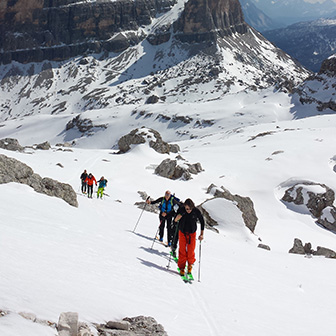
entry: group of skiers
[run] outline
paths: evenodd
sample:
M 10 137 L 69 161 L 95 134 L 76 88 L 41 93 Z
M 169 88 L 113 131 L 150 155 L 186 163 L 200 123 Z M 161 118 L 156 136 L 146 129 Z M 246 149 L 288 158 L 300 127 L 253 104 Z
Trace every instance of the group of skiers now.
M 176 258 L 181 277 L 185 277 L 185 270 L 187 265 L 187 275 L 191 275 L 193 265 L 196 261 L 195 254 L 196 241 L 197 221 L 201 223 L 201 232 L 198 238 L 201 242 L 203 240 L 205 221 L 199 209 L 195 207 L 194 202 L 189 198 L 183 203 L 167 189 L 164 196 L 152 201 L 148 198 L 146 201 L 147 204 L 155 204 L 159 203 L 160 212 L 159 217 L 160 222 L 158 232 L 158 239 L 163 243 L 165 225 L 167 228 L 167 244 L 171 249 L 171 254 L 176 261 Z M 102 176 L 98 182 L 95 178 L 92 173 L 88 174 L 86 170 L 80 176 L 81 182 L 81 190 L 83 194 L 87 194 L 89 198 L 93 198 L 93 184 L 98 185 L 97 194 L 97 198 L 102 198 L 108 181 Z M 179 241 L 178 259 L 176 254 L 177 246 Z
M 160 222 L 159 229 L 159 235 L 158 239 L 163 242 L 165 224 L 167 227 L 167 243 L 171 248 L 171 253 L 174 258 L 176 258 L 177 241 L 179 243 L 178 258 L 177 262 L 181 277 L 185 276 L 185 269 L 187 264 L 187 274 L 191 275 L 193 265 L 196 261 L 195 254 L 196 241 L 197 221 L 199 221 L 201 225 L 201 232 L 198 238 L 201 242 L 203 240 L 205 223 L 203 216 L 198 208 L 196 208 L 194 202 L 189 198 L 183 203 L 178 200 L 168 189 L 163 196 L 151 202 L 148 198 L 146 201 L 147 204 L 153 204 L 160 203 L 159 206 L 160 211 L 159 218 Z
M 96 187 L 98 184 L 97 194 L 97 198 L 103 198 L 104 190 L 107 185 L 108 180 L 106 180 L 103 175 L 98 182 L 95 178 L 92 173 L 87 174 L 87 170 L 84 170 L 80 177 L 81 181 L 81 190 L 83 194 L 87 194 L 89 198 L 93 198 L 93 186 L 94 182 Z

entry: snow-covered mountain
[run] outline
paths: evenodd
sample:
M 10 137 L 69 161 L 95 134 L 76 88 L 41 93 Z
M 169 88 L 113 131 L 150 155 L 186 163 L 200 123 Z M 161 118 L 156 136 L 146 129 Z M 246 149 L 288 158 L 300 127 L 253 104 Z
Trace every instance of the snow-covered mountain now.
M 153 2 L 141 1 L 140 21 L 129 20 L 135 2 L 87 2 L 81 8 L 78 1 L 65 1 L 55 12 L 72 13 L 90 37 L 77 44 L 60 44 L 59 55 L 52 38 L 29 50 L 8 50 L 6 62 L 0 66 L 0 139 L 16 138 L 25 149 L 14 151 L 6 150 L 9 140 L 0 141 L 0 159 L 18 160 L 30 167 L 31 173 L 70 185 L 77 194 L 78 208 L 61 199 L 36 192 L 26 184 L 9 183 L 8 172 L 0 163 L 0 247 L 0 336 L 56 336 L 55 326 L 61 312 L 78 312 L 80 321 L 89 326 L 91 336 L 102 336 L 96 324 L 139 315 L 153 316 L 171 336 L 188 335 L 198 336 L 245 335 L 334 335 L 335 323 L 325 311 L 332 311 L 336 295 L 333 279 L 335 275 L 336 227 L 335 79 L 335 58 L 331 57 L 324 64 L 317 78 L 244 22 L 238 1 L 164 1 L 164 9 L 149 10 Z M 144 210 L 144 195 L 159 198 L 168 188 L 182 200 L 190 197 L 208 213 L 207 219 L 217 225 L 205 231 L 205 241 L 196 245 L 195 282 L 190 285 L 182 282 L 165 246 L 154 241 L 159 222 L 157 214 Z M 93 41 L 96 51 L 64 59 L 90 40 L 94 24 L 110 28 L 111 21 L 92 20 L 106 10 L 110 16 L 111 3 L 118 7 L 122 3 L 129 9 L 119 23 L 126 23 L 127 28 Z M 90 199 L 80 193 L 80 175 L 85 169 L 108 180 L 105 199 Z M 182 167 L 199 162 L 202 169 L 190 179 L 169 179 L 156 174 L 155 170 L 165 160 L 177 161 Z M 151 128 L 158 131 L 166 143 L 177 145 L 178 151 L 160 153 L 153 149 Z M 144 140 L 129 143 L 130 150 L 119 153 L 118 140 L 132 130 Z M 42 58 L 41 62 L 18 62 L 22 54 Z M 245 224 L 253 209 L 255 226 L 252 231 Z M 29 178 L 20 170 L 9 174 L 24 181 Z M 52 148 L 44 150 L 34 145 L 49 141 Z M 40 2 L 27 2 L 41 7 L 33 14 L 46 13 Z M 25 17 L 30 30 L 28 10 Z M 83 12 L 88 20 L 83 23 Z
M 240 0 L 244 16 L 245 21 L 251 26 L 261 32 L 274 29 L 279 28 L 283 26 L 283 24 L 274 20 L 267 15 L 258 7 L 256 2 L 252 0 Z
M 314 72 L 318 72 L 323 61 L 336 52 L 336 18 L 331 19 L 321 19 L 314 21 L 297 23 L 285 28 L 262 32 L 264 33 L 262 34 L 280 48 L 288 53 L 306 67 Z
M 329 18 L 336 10 L 336 2 L 332 0 L 320 1 L 314 1 L 314 2 L 302 0 L 289 0 L 291 1 L 283 0 L 272 1 L 266 0 L 250 0 L 261 10 L 268 16 L 273 20 L 277 22 L 282 23 L 282 27 L 288 26 L 297 22 L 305 21 L 309 21 L 316 20 L 322 18 Z

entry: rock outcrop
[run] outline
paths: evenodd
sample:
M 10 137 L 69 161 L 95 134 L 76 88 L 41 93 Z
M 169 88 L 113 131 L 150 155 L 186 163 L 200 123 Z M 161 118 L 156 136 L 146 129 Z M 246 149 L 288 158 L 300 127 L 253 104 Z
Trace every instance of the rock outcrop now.
M 169 144 L 163 140 L 159 132 L 152 129 L 148 129 L 144 127 L 140 129 L 134 129 L 128 134 L 120 138 L 118 142 L 119 153 L 126 153 L 131 149 L 131 145 L 135 145 L 142 144 L 148 142 L 149 146 L 157 152 L 161 154 L 177 153 L 180 149 L 178 145 L 174 144 Z
M 258 219 L 255 211 L 253 201 L 248 197 L 244 197 L 239 195 L 235 195 L 231 194 L 228 190 L 223 187 L 219 188 L 212 183 L 208 188 L 207 193 L 212 194 L 216 198 L 220 197 L 226 199 L 235 203 L 238 208 L 242 213 L 242 216 L 246 227 L 253 233 L 257 224 Z
M 132 43 L 137 43 L 143 37 L 134 35 L 126 37 L 117 33 L 121 31 L 136 31 L 140 26 L 150 24 L 152 19 L 159 13 L 169 10 L 176 2 L 175 0 L 101 1 L 87 2 L 71 0 L 53 0 L 49 1 L 37 0 L 16 0 L 12 1 L 5 1 L 0 7 L 0 44 L 2 48 L 0 55 L 0 63 L 9 63 L 14 60 L 22 63 L 33 62 L 39 62 L 45 59 L 59 61 L 90 51 L 94 52 L 109 51 L 117 52 L 125 49 Z
M 183 163 L 182 165 L 178 164 L 178 160 L 172 160 L 168 158 L 164 160 L 157 166 L 155 170 L 155 174 L 160 176 L 174 180 L 181 179 L 186 181 L 192 179 L 192 174 L 197 174 L 203 171 L 203 169 L 200 163 L 191 164 L 187 163 Z
M 319 74 L 320 75 L 324 74 L 330 77 L 336 77 L 336 54 L 334 55 L 323 61 L 323 62 L 320 69 Z
M 89 52 L 97 53 L 104 52 L 120 52 L 148 37 L 148 41 L 153 44 L 160 44 L 168 41 L 171 35 L 171 25 L 161 26 L 147 37 L 145 33 L 138 30 L 142 26 L 149 25 L 158 14 L 170 10 L 177 0 L 142 0 L 96 1 L 92 2 L 69 0 L 51 0 L 47 1 L 39 0 L 14 0 L 5 2 L 0 8 L 0 44 L 2 48 L 0 55 L 0 63 L 7 64 L 14 60 L 22 63 L 35 62 L 40 62 L 44 60 L 60 61 Z M 216 36 L 227 36 L 236 32 L 244 33 L 248 30 L 244 20 L 239 0 L 189 0 L 185 5 L 184 11 L 174 28 L 180 41 L 188 42 L 213 41 Z
M 243 34 L 247 32 L 247 24 L 244 22 L 242 10 L 238 0 L 190 0 L 185 4 L 185 8 L 181 16 L 174 26 L 174 29 L 177 34 L 176 37 L 183 42 L 194 42 L 215 41 L 218 36 L 223 37 L 232 35 L 234 33 L 238 33 Z
M 0 139 L 0 148 L 2 148 L 6 150 L 17 151 L 22 152 L 24 151 L 24 147 L 22 147 L 17 139 L 10 138 Z
M 336 259 L 336 252 L 328 248 L 317 246 L 317 247 L 316 251 L 312 249 L 312 244 L 307 242 L 304 246 L 301 240 L 295 237 L 293 246 L 289 251 L 289 253 L 296 254 L 312 256 L 311 255 L 319 256 L 323 256 L 327 258 L 329 258 Z
M 306 208 L 306 212 L 311 214 L 316 219 L 318 224 L 331 231 L 336 232 L 336 209 L 334 205 L 335 195 L 334 191 L 326 185 L 305 181 L 303 182 L 295 183 L 292 187 L 287 189 L 282 199 L 281 200 L 285 203 L 293 203 L 297 208 L 297 212 L 302 212 Z
M 56 197 L 63 199 L 64 201 L 73 206 L 78 207 L 77 196 L 71 185 L 59 182 L 50 178 L 43 178 L 39 175 L 35 173 L 32 168 L 21 162 L 13 158 L 8 157 L 0 154 L 0 184 L 8 183 L 13 182 L 25 184 L 31 187 L 37 192 Z

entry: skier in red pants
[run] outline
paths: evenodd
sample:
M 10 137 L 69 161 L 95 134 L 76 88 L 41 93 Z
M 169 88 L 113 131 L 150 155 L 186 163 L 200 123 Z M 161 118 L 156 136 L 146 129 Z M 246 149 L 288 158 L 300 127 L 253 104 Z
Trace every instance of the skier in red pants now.
M 188 266 L 187 270 L 188 274 L 191 274 L 193 264 L 196 260 L 195 255 L 196 238 L 197 224 L 197 220 L 199 220 L 201 227 L 201 232 L 198 238 L 199 240 L 203 240 L 205 222 L 200 210 L 195 207 L 194 203 L 191 199 L 187 199 L 184 203 L 184 206 L 179 208 L 178 214 L 175 219 L 175 221 L 179 221 L 179 247 L 178 266 L 180 270 L 180 275 L 183 276 L 185 275 L 185 267 L 188 262 Z

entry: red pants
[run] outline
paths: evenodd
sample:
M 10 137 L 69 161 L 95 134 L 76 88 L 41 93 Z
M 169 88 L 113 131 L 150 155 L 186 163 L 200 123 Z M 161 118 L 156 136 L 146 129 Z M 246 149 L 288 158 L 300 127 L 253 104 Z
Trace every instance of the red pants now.
M 196 236 L 196 232 L 192 233 L 183 233 L 179 230 L 179 247 L 178 266 L 181 271 L 185 268 L 186 264 L 187 261 L 189 265 L 193 265 L 196 260 L 195 257 Z

